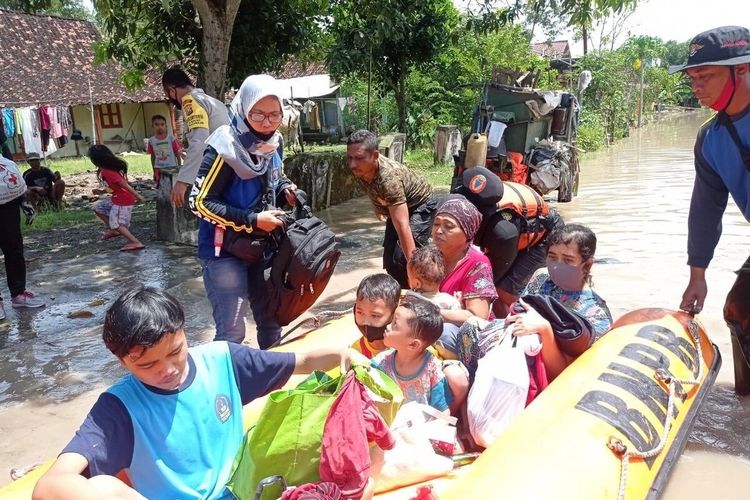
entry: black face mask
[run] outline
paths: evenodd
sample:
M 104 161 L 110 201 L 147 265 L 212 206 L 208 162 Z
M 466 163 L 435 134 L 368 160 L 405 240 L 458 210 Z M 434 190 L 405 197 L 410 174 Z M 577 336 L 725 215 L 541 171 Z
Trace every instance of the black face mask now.
M 378 341 L 383 340 L 385 332 L 390 322 L 390 320 L 384 325 L 379 327 L 368 325 L 361 325 L 356 322 L 356 315 L 355 318 L 355 323 L 363 336 L 370 342 Z
M 172 104 L 178 109 L 181 110 L 182 108 L 181 102 L 171 98 L 169 98 L 168 101 Z

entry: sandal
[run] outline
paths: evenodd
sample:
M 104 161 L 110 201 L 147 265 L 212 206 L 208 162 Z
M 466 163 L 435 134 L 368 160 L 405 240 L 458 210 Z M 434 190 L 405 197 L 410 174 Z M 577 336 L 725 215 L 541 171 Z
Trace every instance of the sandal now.
M 132 243 L 129 243 L 121 248 L 120 251 L 126 252 L 129 251 L 135 251 L 140 250 L 145 248 L 145 245 L 140 245 Z

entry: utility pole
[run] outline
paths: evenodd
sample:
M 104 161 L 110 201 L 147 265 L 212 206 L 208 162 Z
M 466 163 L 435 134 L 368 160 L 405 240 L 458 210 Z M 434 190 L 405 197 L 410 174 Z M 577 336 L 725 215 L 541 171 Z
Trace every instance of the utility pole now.
M 637 125 L 641 129 L 642 121 L 643 108 L 644 90 L 644 74 L 645 62 L 642 60 L 640 60 L 640 94 Z
M 371 130 L 371 91 L 372 69 L 372 46 L 370 46 L 369 61 L 368 79 L 367 98 L 367 130 Z

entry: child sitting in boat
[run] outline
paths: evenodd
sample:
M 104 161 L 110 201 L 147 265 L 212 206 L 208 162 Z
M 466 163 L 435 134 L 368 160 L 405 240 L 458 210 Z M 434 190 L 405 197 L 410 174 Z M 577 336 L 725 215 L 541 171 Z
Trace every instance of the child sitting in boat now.
M 452 400 L 452 394 L 443 369 L 441 361 L 427 349 L 439 339 L 443 329 L 443 322 L 439 308 L 427 300 L 407 295 L 395 311 L 391 327 L 385 332 L 384 345 L 392 350 L 380 354 L 373 359 L 373 364 L 394 379 L 402 389 L 406 401 L 414 401 L 427 404 L 441 411 L 447 411 Z
M 104 343 L 129 373 L 100 396 L 75 436 L 35 486 L 34 499 L 123 498 L 234 498 L 226 488 L 234 458 L 243 441 L 242 406 L 282 386 L 292 374 L 329 369 L 338 364 L 345 368 L 352 358 L 362 356 L 350 349 L 292 353 L 260 351 L 241 344 L 214 342 L 188 349 L 184 326 L 184 311 L 179 302 L 166 292 L 153 288 L 139 287 L 123 293 L 106 313 L 103 331 Z M 114 476 L 125 471 L 132 487 Z
M 433 303 L 441 309 L 453 310 L 462 309 L 459 300 L 453 295 L 438 291 L 445 275 L 444 257 L 435 245 L 428 245 L 414 250 L 407 264 L 407 270 L 409 285 L 412 290 Z
M 601 338 L 612 326 L 612 317 L 605 301 L 591 287 L 591 271 L 594 261 L 597 239 L 593 231 L 584 225 L 571 223 L 554 230 L 548 237 L 547 266 L 536 271 L 527 285 L 521 299 L 526 295 L 534 294 L 552 297 L 568 309 L 588 321 L 592 327 L 595 339 Z M 527 308 L 528 312 L 508 316 L 506 321 L 513 324 L 513 335 L 526 335 L 530 333 L 539 333 L 542 339 L 542 355 L 550 380 L 554 379 L 573 360 L 559 349 L 554 337 L 550 323 L 534 310 Z
M 362 280 L 357 289 L 354 310 L 355 323 L 363 335 L 351 347 L 368 357 L 372 358 L 387 349 L 383 342 L 384 332 L 393 319 L 393 315 L 398 305 L 401 294 L 400 284 L 390 275 L 382 273 L 367 276 Z

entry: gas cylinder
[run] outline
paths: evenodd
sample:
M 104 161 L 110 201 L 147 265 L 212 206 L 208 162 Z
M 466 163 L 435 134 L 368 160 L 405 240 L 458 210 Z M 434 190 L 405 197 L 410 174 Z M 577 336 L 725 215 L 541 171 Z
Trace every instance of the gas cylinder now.
M 481 166 L 484 167 L 486 162 L 487 148 L 488 144 L 486 134 L 472 133 L 467 142 L 465 159 L 464 164 L 464 168 L 468 168 Z

